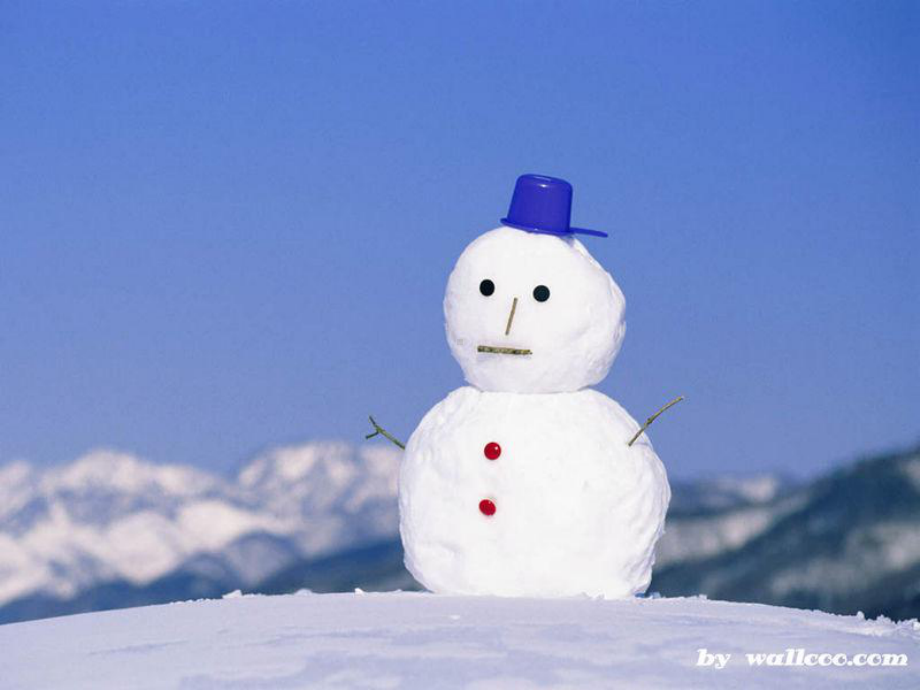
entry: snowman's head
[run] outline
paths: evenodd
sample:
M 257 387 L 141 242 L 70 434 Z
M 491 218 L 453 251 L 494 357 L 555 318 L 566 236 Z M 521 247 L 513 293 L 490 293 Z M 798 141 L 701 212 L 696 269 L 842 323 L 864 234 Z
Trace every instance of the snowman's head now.
M 452 353 L 461 366 L 468 382 L 482 390 L 527 393 L 571 392 L 598 383 L 606 376 L 625 336 L 625 298 L 611 276 L 599 265 L 577 239 L 500 227 L 477 238 L 464 250 L 450 276 L 444 301 L 447 337 Z

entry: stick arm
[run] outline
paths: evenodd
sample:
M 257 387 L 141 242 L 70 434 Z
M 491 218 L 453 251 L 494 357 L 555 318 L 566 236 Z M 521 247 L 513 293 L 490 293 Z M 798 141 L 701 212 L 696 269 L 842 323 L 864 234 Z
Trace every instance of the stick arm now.
M 374 432 L 365 436 L 365 439 L 370 439 L 380 435 L 392 442 L 401 449 L 405 450 L 405 445 L 379 425 L 372 416 L 369 416 L 369 420 L 374 428 Z
M 646 421 L 630 440 L 628 441 L 627 446 L 631 447 L 634 443 L 647 429 L 661 414 L 684 399 L 684 395 L 681 395 L 667 403 L 654 414 L 647 419 Z

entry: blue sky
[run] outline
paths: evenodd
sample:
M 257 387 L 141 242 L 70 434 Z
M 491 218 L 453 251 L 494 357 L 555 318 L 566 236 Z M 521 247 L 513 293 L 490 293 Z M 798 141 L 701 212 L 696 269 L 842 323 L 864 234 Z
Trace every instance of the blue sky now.
M 611 231 L 608 240 L 585 240 L 627 294 L 628 335 L 603 390 L 641 419 L 678 392 L 688 400 L 654 425 L 651 437 L 673 475 L 771 470 L 810 474 L 862 453 L 920 439 L 920 41 L 920 7 L 915 3 L 369 3 L 0 3 L 0 19 L 0 462 L 23 457 L 45 465 L 65 461 L 94 446 L 115 446 L 152 458 L 230 470 L 261 447 L 315 437 L 361 440 L 369 411 L 404 439 L 427 409 L 464 381 L 444 341 L 441 304 L 446 276 L 465 245 L 504 216 L 517 174 L 535 172 L 565 177 L 575 186 L 574 223 Z

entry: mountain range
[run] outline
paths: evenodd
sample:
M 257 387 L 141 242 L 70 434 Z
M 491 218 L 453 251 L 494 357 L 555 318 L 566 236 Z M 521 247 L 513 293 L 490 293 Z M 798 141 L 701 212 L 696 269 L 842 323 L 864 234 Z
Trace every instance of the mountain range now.
M 668 540 L 663 540 L 652 588 L 669 595 L 702 592 L 713 598 L 766 603 L 848 614 L 884 615 L 894 619 L 920 618 L 920 448 L 862 459 L 805 485 L 778 492 L 772 499 L 756 505 L 739 505 L 726 509 L 702 513 L 676 511 L 669 517 Z M 703 534 L 713 539 L 698 541 Z
M 369 444 L 357 448 L 341 442 L 319 442 L 273 449 L 254 458 L 233 477 L 223 477 L 186 466 L 153 464 L 126 453 L 104 450 L 93 451 L 67 465 L 40 470 L 21 460 L 0 468 L 0 622 L 73 612 L 210 595 L 238 588 L 250 589 L 298 562 L 393 538 L 397 535 L 396 475 L 400 453 L 383 445 Z
M 93 451 L 67 465 L 42 470 L 20 460 L 0 468 L 0 623 L 86 611 L 218 596 L 237 589 L 249 592 L 331 591 L 413 589 L 419 587 L 404 569 L 398 534 L 396 480 L 400 451 L 383 444 L 354 445 L 331 441 L 275 448 L 259 455 L 230 478 L 185 466 L 152 464 L 132 455 L 108 450 Z M 704 593 L 710 597 L 903 618 L 920 616 L 920 448 L 864 459 L 812 481 L 799 483 L 772 475 L 745 477 L 723 476 L 694 481 L 675 481 L 665 535 L 659 544 L 652 591 L 668 596 Z

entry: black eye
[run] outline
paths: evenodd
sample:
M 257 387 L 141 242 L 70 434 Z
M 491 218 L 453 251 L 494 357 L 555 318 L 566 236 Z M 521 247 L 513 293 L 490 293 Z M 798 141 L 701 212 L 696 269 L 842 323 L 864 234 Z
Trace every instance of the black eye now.
M 480 283 L 479 288 L 481 294 L 485 296 L 489 296 L 493 294 L 495 290 L 495 286 L 493 282 L 489 279 L 485 279 Z
M 533 296 L 536 301 L 540 302 L 544 302 L 548 300 L 550 296 L 550 292 L 549 288 L 544 285 L 539 285 L 533 289 Z

